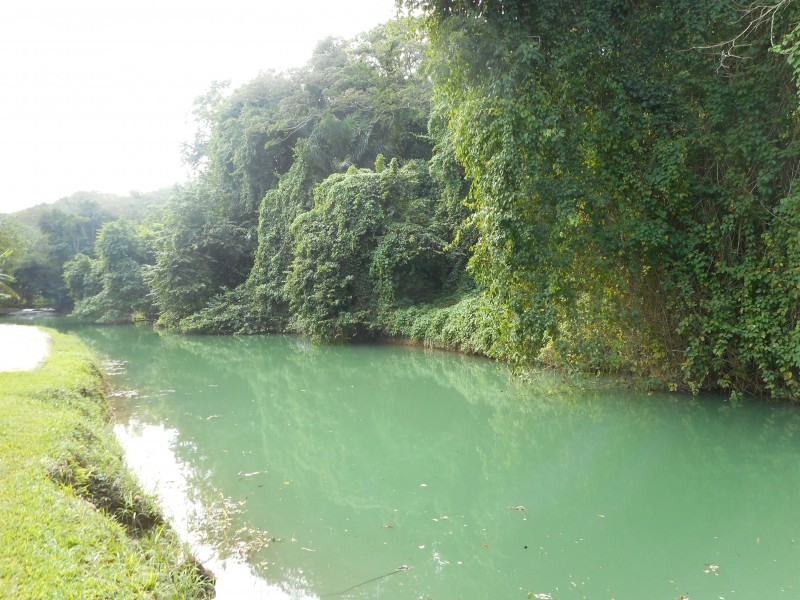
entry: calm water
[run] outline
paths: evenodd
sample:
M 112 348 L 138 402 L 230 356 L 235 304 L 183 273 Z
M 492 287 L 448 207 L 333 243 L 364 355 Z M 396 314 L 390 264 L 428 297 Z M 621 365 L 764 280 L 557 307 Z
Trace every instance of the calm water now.
M 575 389 L 546 378 L 527 387 L 512 382 L 499 366 L 484 360 L 392 346 L 314 347 L 299 337 L 182 337 L 156 334 L 145 327 L 83 328 L 76 332 L 105 357 L 120 392 L 115 399 L 117 430 L 131 463 L 162 496 L 168 512 L 219 576 L 219 598 L 546 599 L 672 599 L 686 593 L 691 599 L 800 598 L 800 414 L 797 409 L 750 404 L 734 407 L 718 400 Z

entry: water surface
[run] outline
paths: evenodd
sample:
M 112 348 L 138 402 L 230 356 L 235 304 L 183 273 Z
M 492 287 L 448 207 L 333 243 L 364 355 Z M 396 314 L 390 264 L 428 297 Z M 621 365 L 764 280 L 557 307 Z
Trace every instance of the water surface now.
M 219 574 L 219 598 L 366 598 L 431 600 L 505 598 L 674 599 L 683 593 L 694 599 L 800 598 L 800 418 L 795 408 L 752 403 L 734 407 L 718 399 L 636 394 L 599 388 L 576 388 L 548 376 L 527 386 L 512 381 L 498 365 L 481 359 L 395 346 L 312 347 L 303 337 L 183 337 L 157 334 L 144 327 L 84 328 L 76 332 L 106 358 L 119 392 L 114 400 L 118 433 L 133 467 L 157 490 L 178 526 Z

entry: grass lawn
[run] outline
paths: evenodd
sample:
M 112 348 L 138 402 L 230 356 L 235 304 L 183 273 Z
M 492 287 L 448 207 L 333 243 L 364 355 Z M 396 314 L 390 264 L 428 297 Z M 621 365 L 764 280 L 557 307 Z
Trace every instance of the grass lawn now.
M 212 585 L 207 574 L 168 527 L 150 498 L 146 497 L 121 460 L 121 450 L 111 431 L 102 380 L 91 353 L 75 338 L 50 331 L 54 343 L 46 364 L 34 371 L 0 373 L 0 598 L 38 599 L 151 598 L 201 598 L 211 594 Z

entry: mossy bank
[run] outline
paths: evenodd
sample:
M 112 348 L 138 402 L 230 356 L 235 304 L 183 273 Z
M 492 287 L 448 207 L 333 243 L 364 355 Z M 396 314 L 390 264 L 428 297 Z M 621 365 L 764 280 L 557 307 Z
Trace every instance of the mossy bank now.
M 152 499 L 145 495 L 122 461 L 120 448 L 111 430 L 101 374 L 90 351 L 75 338 L 50 331 L 54 343 L 48 361 L 36 371 L 0 373 L 0 586 L 1 598 L 204 598 L 213 596 L 213 577 L 191 555 L 165 521 Z

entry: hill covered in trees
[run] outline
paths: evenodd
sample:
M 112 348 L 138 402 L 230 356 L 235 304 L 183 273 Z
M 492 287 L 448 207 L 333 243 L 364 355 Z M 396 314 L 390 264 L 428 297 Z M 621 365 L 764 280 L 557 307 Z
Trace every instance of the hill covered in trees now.
M 799 8 L 785 0 L 749 9 L 726 1 L 642 3 L 622 1 L 544 2 L 425 0 L 405 2 L 421 18 L 396 20 L 352 40 L 322 40 L 306 67 L 285 73 L 266 73 L 232 92 L 217 83 L 196 103 L 197 136 L 185 155 L 197 177 L 174 192 L 167 208 L 140 221 L 120 220 L 102 225 L 92 248 L 80 247 L 64 265 L 64 278 L 78 315 L 105 323 L 146 317 L 176 331 L 202 333 L 302 332 L 323 343 L 397 336 L 495 357 L 519 366 L 542 364 L 594 373 L 631 374 L 657 387 L 726 390 L 800 399 L 800 214 L 795 184 L 799 163 L 796 69 L 800 63 Z
M 0 265 L 0 271 L 7 270 L 14 275 L 14 291 L 17 295 L 9 294 L 6 302 L 21 302 L 27 305 L 40 304 L 63 308 L 71 307 L 72 303 L 64 283 L 63 274 L 64 264 L 77 254 L 94 255 L 97 236 L 103 224 L 122 218 L 141 222 L 164 206 L 172 193 L 170 188 L 145 193 L 133 191 L 127 196 L 95 192 L 78 192 L 52 203 L 44 203 L 10 214 L 0 214 L 0 250 L 9 252 Z

